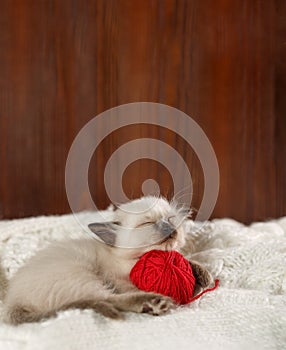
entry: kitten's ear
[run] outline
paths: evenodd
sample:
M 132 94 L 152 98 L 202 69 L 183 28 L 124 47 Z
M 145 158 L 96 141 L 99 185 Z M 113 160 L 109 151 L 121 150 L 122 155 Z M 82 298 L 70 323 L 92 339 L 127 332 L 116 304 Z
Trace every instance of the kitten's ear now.
M 88 225 L 89 229 L 94 233 L 103 241 L 107 244 L 112 245 L 116 244 L 115 243 L 116 237 L 116 231 L 113 222 L 107 222 L 105 223 L 92 223 Z

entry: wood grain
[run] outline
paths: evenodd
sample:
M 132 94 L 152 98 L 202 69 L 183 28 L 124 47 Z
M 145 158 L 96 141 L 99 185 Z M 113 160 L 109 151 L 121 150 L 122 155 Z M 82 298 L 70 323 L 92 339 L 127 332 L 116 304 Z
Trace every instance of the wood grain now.
M 286 99 L 286 1 L 210 0 L 132 0 L 0 0 L 0 207 L 0 218 L 13 218 L 36 215 L 69 212 L 64 183 L 65 160 L 74 137 L 86 123 L 101 112 L 121 104 L 140 101 L 158 102 L 178 108 L 198 122 L 209 138 L 217 155 L 220 171 L 220 192 L 213 217 L 229 216 L 247 223 L 286 215 Z M 106 162 L 115 149 L 127 141 L 140 137 L 155 137 L 171 145 L 183 156 L 190 169 L 194 183 L 193 207 L 197 208 L 202 198 L 204 184 L 201 166 L 196 154 L 174 133 L 154 127 L 133 126 L 113 133 L 100 145 L 92 159 L 89 177 L 91 190 L 98 207 L 104 208 L 109 202 L 103 183 L 103 173 Z M 171 196 L 173 189 L 171 173 L 155 161 L 138 160 L 126 170 L 122 184 L 129 197 L 141 195 L 141 183 L 151 176 L 159 182 L 162 193 Z M 113 187 L 119 181 L 115 176 Z

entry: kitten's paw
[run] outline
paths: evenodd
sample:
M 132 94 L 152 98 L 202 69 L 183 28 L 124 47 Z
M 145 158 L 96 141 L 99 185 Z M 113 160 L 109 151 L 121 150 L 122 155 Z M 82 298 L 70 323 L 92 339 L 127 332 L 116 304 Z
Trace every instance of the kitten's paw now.
M 110 303 L 105 301 L 102 301 L 102 302 L 95 303 L 97 304 L 93 307 L 93 309 L 106 317 L 114 319 L 122 319 L 124 318 L 122 313 L 115 307 Z
M 175 307 L 175 304 L 173 300 L 169 297 L 164 296 L 159 294 L 150 294 L 145 300 L 142 305 L 141 313 L 147 313 L 156 316 L 162 315 L 171 309 Z
M 196 282 L 198 284 L 203 288 L 206 288 L 210 286 L 213 282 L 213 278 L 212 276 L 207 269 L 198 263 L 194 261 L 190 261 L 190 264 L 192 268 L 194 276 L 195 276 Z
M 206 288 L 213 284 L 214 282 L 214 280 L 212 276 L 209 272 L 210 271 L 205 270 L 204 273 L 201 274 L 199 284 L 200 282 L 201 287 Z

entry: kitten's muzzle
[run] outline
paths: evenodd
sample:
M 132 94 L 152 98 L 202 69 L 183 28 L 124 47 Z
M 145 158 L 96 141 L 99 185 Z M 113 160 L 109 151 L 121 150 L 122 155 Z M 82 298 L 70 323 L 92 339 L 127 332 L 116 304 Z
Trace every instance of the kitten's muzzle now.
M 164 221 L 160 221 L 154 225 L 156 225 L 156 228 L 165 239 L 174 238 L 176 238 L 177 234 L 176 227 L 172 224 L 169 222 Z

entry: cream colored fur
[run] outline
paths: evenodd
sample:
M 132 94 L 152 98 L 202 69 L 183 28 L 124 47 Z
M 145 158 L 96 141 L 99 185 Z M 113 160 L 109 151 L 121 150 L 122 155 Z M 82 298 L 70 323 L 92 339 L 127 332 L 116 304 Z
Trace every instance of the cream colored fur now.
M 116 210 L 114 216 L 117 223 L 115 232 L 113 224 L 107 224 L 107 234 L 115 235 L 115 246 L 108 245 L 97 239 L 90 238 L 75 240 L 70 240 L 53 243 L 47 248 L 39 252 L 17 271 L 10 281 L 5 299 L 6 321 L 15 324 L 40 320 L 42 318 L 52 316 L 58 311 L 73 307 L 84 308 L 91 308 L 109 317 L 120 318 L 119 311 L 147 312 L 155 315 L 163 313 L 173 306 L 173 302 L 168 298 L 152 293 L 145 293 L 140 291 L 130 282 L 129 277 L 130 270 L 142 255 L 146 252 L 153 249 L 169 250 L 181 248 L 185 242 L 182 216 L 178 210 L 162 198 L 146 197 L 132 202 Z M 166 222 L 170 222 L 170 218 L 175 226 L 175 234 L 173 234 L 166 238 L 160 231 L 160 223 L 156 227 L 151 223 Z M 146 244 L 145 232 L 151 232 L 150 237 L 161 239 L 150 246 Z M 116 244 L 123 245 L 128 242 L 134 244 L 136 248 L 127 248 L 117 247 Z M 136 232 L 137 227 L 141 228 L 146 225 L 148 230 Z M 181 220 L 174 223 L 174 218 Z M 129 235 L 124 235 L 127 230 Z

